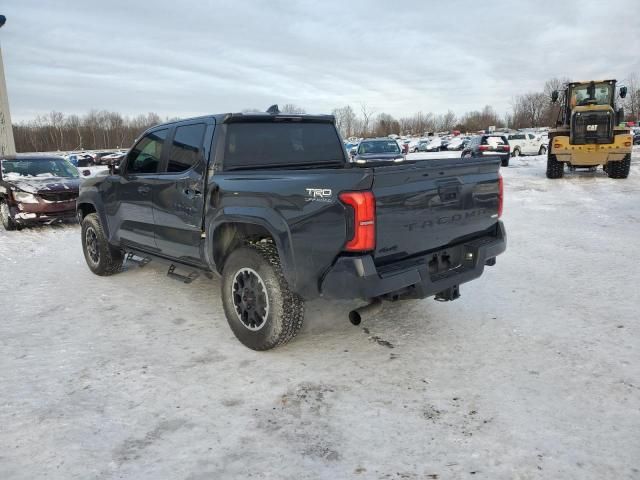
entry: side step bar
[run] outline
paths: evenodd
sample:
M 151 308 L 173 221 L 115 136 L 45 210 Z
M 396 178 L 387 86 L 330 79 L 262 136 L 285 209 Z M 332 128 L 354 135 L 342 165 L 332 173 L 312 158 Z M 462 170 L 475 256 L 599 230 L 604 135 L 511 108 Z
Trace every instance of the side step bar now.
M 129 252 L 126 256 L 126 262 L 130 262 L 136 264 L 141 268 L 145 266 L 153 260 L 149 257 L 141 257 Z
M 193 271 L 186 276 L 178 273 L 175 273 L 176 267 L 174 264 L 171 264 L 167 273 L 168 277 L 181 281 L 186 284 L 189 284 L 199 277 L 200 274 L 196 271 Z

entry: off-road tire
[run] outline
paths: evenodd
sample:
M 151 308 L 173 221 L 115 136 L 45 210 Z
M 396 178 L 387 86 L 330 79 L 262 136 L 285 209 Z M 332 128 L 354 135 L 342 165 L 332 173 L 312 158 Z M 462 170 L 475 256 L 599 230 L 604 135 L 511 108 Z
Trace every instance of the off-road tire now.
M 3 226 L 5 230 L 10 231 L 16 230 L 18 227 L 14 220 L 11 218 L 10 211 L 8 204 L 4 200 L 0 200 L 0 218 Z
M 539 150 L 538 155 L 545 155 L 547 152 L 547 147 L 543 145 L 544 146 L 541 146 Z
M 86 262 L 90 270 L 95 274 L 101 276 L 110 276 L 120 271 L 122 267 L 124 257 L 122 251 L 111 246 L 108 242 L 100 221 L 96 213 L 90 213 L 82 219 L 81 226 L 82 246 Z M 88 231 L 90 236 L 95 235 L 97 258 L 92 258 L 89 248 L 87 239 Z
M 271 241 L 262 241 L 256 243 L 246 244 L 238 248 L 231 253 L 225 262 L 222 275 L 221 295 L 226 318 L 233 332 L 240 342 L 251 349 L 259 351 L 268 350 L 287 343 L 296 336 L 302 326 L 304 318 L 304 302 L 302 298 L 291 291 L 283 274 L 276 246 Z M 257 274 L 266 288 L 266 293 L 268 301 L 268 311 L 261 327 L 257 330 L 251 330 L 241 321 L 234 298 L 234 280 L 237 274 L 244 269 L 249 269 Z
M 508 167 L 509 165 L 509 158 L 507 157 L 506 159 L 502 159 L 501 162 L 501 166 L 504 167 Z
M 624 159 L 620 161 L 611 161 L 607 163 L 606 170 L 607 174 L 609 178 L 616 179 L 624 179 L 628 177 L 630 171 L 630 167 L 631 161 L 630 155 L 626 155 Z
M 512 156 L 515 157 L 519 157 L 521 154 L 521 152 L 519 148 L 515 148 L 512 153 Z
M 564 174 L 564 163 L 557 161 L 556 156 L 552 154 L 548 154 L 546 174 L 547 178 L 552 179 L 562 178 Z

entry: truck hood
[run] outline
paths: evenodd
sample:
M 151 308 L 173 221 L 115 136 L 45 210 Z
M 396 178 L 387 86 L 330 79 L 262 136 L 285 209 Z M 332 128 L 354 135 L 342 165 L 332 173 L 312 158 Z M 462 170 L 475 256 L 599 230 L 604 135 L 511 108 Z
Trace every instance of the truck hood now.
M 28 177 L 24 179 L 13 178 L 5 181 L 17 189 L 24 192 L 35 194 L 42 192 L 52 193 L 73 191 L 78 193 L 80 182 L 80 178 L 70 178 L 50 177 L 44 178 Z

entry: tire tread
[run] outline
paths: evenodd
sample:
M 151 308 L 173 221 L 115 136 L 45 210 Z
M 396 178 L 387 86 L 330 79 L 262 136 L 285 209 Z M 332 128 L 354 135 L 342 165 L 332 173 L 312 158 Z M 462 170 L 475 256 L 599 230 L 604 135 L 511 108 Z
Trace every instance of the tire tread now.
M 624 179 L 628 177 L 630 171 L 630 167 L 631 161 L 630 155 L 626 155 L 624 159 L 620 161 L 614 161 L 608 162 L 606 170 L 608 177 L 614 179 Z

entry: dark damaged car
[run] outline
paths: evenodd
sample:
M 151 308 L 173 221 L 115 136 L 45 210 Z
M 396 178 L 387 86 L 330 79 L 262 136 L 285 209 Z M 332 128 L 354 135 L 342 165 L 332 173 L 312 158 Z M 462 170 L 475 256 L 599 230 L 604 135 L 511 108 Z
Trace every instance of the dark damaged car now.
M 49 155 L 19 154 L 15 156 L 0 159 L 0 220 L 6 230 L 14 230 L 21 226 L 42 223 L 47 224 L 65 221 L 74 221 L 76 217 L 76 202 L 78 195 L 80 181 L 78 171 L 71 163 L 61 157 Z

